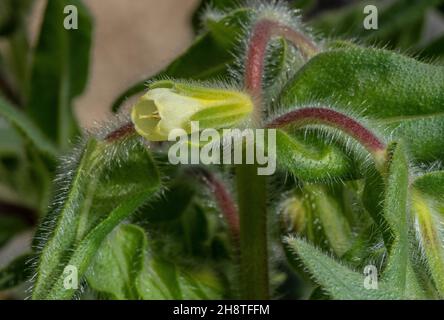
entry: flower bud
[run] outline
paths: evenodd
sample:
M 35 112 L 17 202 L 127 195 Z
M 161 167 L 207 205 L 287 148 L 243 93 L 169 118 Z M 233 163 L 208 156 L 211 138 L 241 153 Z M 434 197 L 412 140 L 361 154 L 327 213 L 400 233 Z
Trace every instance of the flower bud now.
M 160 81 L 151 85 L 148 91 L 133 107 L 131 116 L 137 132 L 148 140 L 155 141 L 163 141 L 168 140 L 168 136 L 171 130 L 178 129 L 183 129 L 186 133 L 191 133 L 191 121 L 199 121 L 199 129 L 212 128 L 223 128 L 232 127 L 242 122 L 249 116 L 253 109 L 253 104 L 251 98 L 247 95 L 241 92 L 227 89 L 217 89 L 194 85 L 169 81 Z

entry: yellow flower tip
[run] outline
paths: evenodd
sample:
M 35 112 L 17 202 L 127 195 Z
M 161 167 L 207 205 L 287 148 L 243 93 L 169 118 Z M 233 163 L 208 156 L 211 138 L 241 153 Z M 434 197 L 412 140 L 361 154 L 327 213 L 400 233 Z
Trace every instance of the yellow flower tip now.
M 175 129 L 183 129 L 186 133 L 190 133 L 191 129 L 191 121 L 198 121 L 201 129 L 208 128 L 217 128 L 230 127 L 235 125 L 246 119 L 251 113 L 253 109 L 253 103 L 250 97 L 244 93 L 232 90 L 222 89 L 216 89 L 167 81 L 160 81 L 151 85 L 149 91 L 143 96 L 139 100 L 132 108 L 131 117 L 137 132 L 148 140 L 155 141 L 163 141 L 168 140 L 168 136 L 171 131 Z

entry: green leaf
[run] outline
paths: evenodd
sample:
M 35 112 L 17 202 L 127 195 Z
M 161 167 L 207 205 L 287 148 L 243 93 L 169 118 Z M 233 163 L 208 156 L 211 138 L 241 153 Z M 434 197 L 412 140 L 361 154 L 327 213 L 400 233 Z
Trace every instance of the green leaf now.
M 71 257 L 67 262 L 66 266 L 73 266 L 77 268 L 79 278 L 83 277 L 96 253 L 99 249 L 101 244 L 108 234 L 121 222 L 130 215 L 148 200 L 152 194 L 152 190 L 148 189 L 129 198 L 110 213 L 108 217 L 98 224 L 92 231 L 88 233 L 75 249 Z M 41 297 L 33 292 L 33 299 L 39 299 L 43 298 L 52 300 L 67 299 L 71 298 L 75 293 L 75 289 L 66 289 L 64 284 L 65 280 L 65 275 L 61 274 L 57 279 L 53 286 L 45 296 Z
M 169 299 L 199 300 L 206 299 L 223 299 L 222 295 L 223 289 L 217 274 L 205 266 L 190 268 L 179 267 L 163 259 L 146 254 L 144 266 L 136 282 L 139 293 L 142 299 L 146 300 Z
M 408 163 L 404 147 L 402 143 L 392 143 L 387 147 L 388 157 L 385 178 L 384 212 L 385 218 L 395 237 L 401 236 L 405 233 L 406 234 L 409 221 L 408 219 L 407 208 L 408 190 L 409 180 Z
M 61 186 L 56 186 L 55 190 L 61 193 L 60 196 L 63 200 L 62 204 L 56 204 L 46 216 L 44 222 L 40 225 L 35 237 L 39 243 L 35 246 L 40 247 L 44 246 L 40 254 L 39 261 L 38 274 L 33 291 L 33 296 L 43 298 L 47 293 L 51 286 L 54 279 L 53 273 L 60 272 L 60 264 L 64 256 L 73 243 L 77 232 L 75 223 L 79 218 L 78 209 L 84 196 L 83 193 L 87 185 L 86 180 L 91 167 L 95 167 L 94 158 L 98 143 L 96 140 L 92 139 L 86 145 L 75 165 L 73 177 L 69 176 L 70 170 L 66 167 L 67 173 L 61 179 Z M 53 226 L 49 225 L 55 230 L 50 230 L 51 234 L 50 238 L 46 240 L 44 229 L 49 228 L 44 224 L 49 224 L 55 217 L 57 220 L 57 224 Z M 62 194 L 61 189 L 64 183 L 66 188 L 68 188 L 67 194 Z
M 285 241 L 308 269 L 315 279 L 317 283 L 321 285 L 329 294 L 333 299 L 352 300 L 368 300 L 366 299 L 377 300 L 398 299 L 402 298 L 388 286 L 380 281 L 377 290 L 367 289 L 364 286 L 365 275 L 356 272 L 325 254 L 320 251 L 315 247 L 301 239 L 288 237 Z
M 207 20 L 206 22 L 204 14 L 207 9 L 215 10 L 219 12 L 221 11 L 224 12 L 228 11 L 229 9 L 233 9 L 239 6 L 239 2 L 236 0 L 202 0 L 199 5 L 195 11 L 193 15 L 192 20 L 193 27 L 196 33 L 200 30 L 201 27 L 205 27 Z
M 0 270 L 0 290 L 4 290 L 12 288 L 22 283 L 30 278 L 32 269 L 30 268 L 29 264 L 31 260 L 35 256 L 32 254 L 25 254 L 18 257 L 11 262 L 5 267 Z
M 414 187 L 420 191 L 425 194 L 433 197 L 439 200 L 444 199 L 444 171 L 435 171 L 433 172 L 426 173 L 416 178 L 413 183 Z
M 383 213 L 384 207 L 385 186 L 384 179 L 381 173 L 375 168 L 371 168 L 366 174 L 364 190 L 363 189 L 362 198 L 363 204 L 366 210 L 372 218 L 378 228 L 382 234 L 385 243 L 390 243 L 392 240 L 392 236 L 390 228 L 385 218 Z
M 339 256 L 343 254 L 346 247 L 350 246 L 350 228 L 339 200 L 332 197 L 333 193 L 331 189 L 319 184 L 307 184 L 292 191 L 292 196 L 286 199 L 281 206 L 281 212 L 283 219 L 284 232 L 294 232 L 303 237 L 321 249 L 329 250 Z
M 420 244 L 425 254 L 430 273 L 441 297 L 444 297 L 444 248 L 443 250 L 444 240 L 443 235 L 439 227 L 443 222 L 440 216 L 436 211 L 436 204 L 433 199 L 430 198 L 417 191 L 413 191 L 412 202 L 412 210 L 415 215 L 420 239 Z
M 114 230 L 105 240 L 96 254 L 92 263 L 86 275 L 87 282 L 94 290 L 105 293 L 115 299 L 138 299 L 138 295 L 135 285 L 135 280 L 141 270 L 144 259 L 144 253 L 147 248 L 147 240 L 143 229 L 134 225 L 127 225 L 123 224 Z
M 81 0 L 60 0 L 56 1 L 48 1 L 45 12 L 38 42 L 34 55 L 30 81 L 29 94 L 27 98 L 26 111 L 46 135 L 55 143 L 63 148 L 67 147 L 71 139 L 78 134 L 77 124 L 72 112 L 72 100 L 83 92 L 86 84 L 89 66 L 89 57 L 91 44 L 92 22 L 88 11 Z M 67 15 L 63 12 L 66 5 L 75 5 L 78 10 L 78 29 L 67 30 L 64 26 L 64 21 Z
M 419 62 L 415 60 L 389 51 L 354 46 L 346 48 L 333 50 L 321 53 L 310 60 L 295 76 L 285 89 L 281 99 L 281 105 L 291 108 L 297 105 L 316 103 L 328 105 L 339 105 L 348 109 L 352 113 L 367 117 L 380 125 L 383 131 L 391 134 L 394 139 L 405 138 L 408 149 L 416 161 L 433 161 L 439 159 L 444 159 L 444 150 L 440 144 L 444 136 L 444 68 Z
M 315 185 L 312 184 L 304 186 L 303 191 L 306 203 L 305 205 L 306 209 L 312 211 L 311 215 L 313 219 L 317 221 L 313 227 L 317 228 L 321 228 L 330 247 L 335 254 L 339 257 L 343 255 L 350 247 L 352 238 L 352 234 L 350 226 L 345 215 L 345 211 L 342 206 L 336 194 L 332 190 L 321 185 Z
M 148 250 L 148 241 L 144 230 L 134 225 L 121 225 L 108 236 L 97 253 L 92 264 L 87 273 L 88 284 L 95 290 L 105 294 L 115 299 L 201 299 L 220 298 L 221 287 L 216 275 L 204 268 L 200 270 L 186 270 L 153 255 L 151 250 Z
M 4 118 L 9 122 L 28 140 L 35 146 L 35 148 L 44 154 L 55 158 L 57 156 L 58 152 L 54 145 L 50 142 L 27 116 L 0 97 L 0 116 Z
M 199 36 L 188 50 L 182 55 L 175 60 L 161 72 L 142 81 L 132 86 L 119 96 L 113 104 L 112 109 L 115 113 L 126 99 L 145 90 L 147 81 L 152 79 L 164 77 L 179 78 L 183 78 L 197 80 L 201 80 L 220 77 L 227 74 L 228 68 L 234 61 L 234 57 L 232 53 L 235 49 L 237 44 L 237 37 L 242 33 L 242 25 L 248 17 L 248 9 L 238 9 L 228 15 L 217 21 L 212 21 L 208 26 L 208 31 Z
M 386 252 L 385 247 L 380 245 L 383 241 L 380 230 L 375 224 L 371 224 L 371 225 L 361 231 L 355 238 L 351 247 L 341 258 L 349 264 L 354 267 L 359 268 L 363 268 L 367 265 L 371 264 L 376 265 L 381 265 L 384 259 Z
M 36 243 L 37 247 L 42 247 L 36 280 L 32 296 L 37 299 L 58 297 L 69 298 L 75 292 L 63 289 L 63 267 L 69 264 L 76 266 L 80 277 L 84 274 L 91 259 L 103 240 L 114 227 L 148 200 L 159 188 L 159 174 L 147 149 L 137 137 L 131 137 L 126 140 L 113 143 L 98 141 L 91 137 L 85 145 L 78 158 L 72 159 L 62 165 L 67 172 L 59 177 L 60 184 L 57 188 L 60 194 L 54 196 L 55 202 L 36 235 L 36 239 L 43 239 L 44 243 Z M 44 229 L 49 229 L 49 235 L 45 234 Z M 71 169 L 68 164 L 72 162 Z
M 350 160 L 338 146 L 333 144 L 328 144 L 320 140 L 316 140 L 314 136 L 310 135 L 302 136 L 292 135 L 282 130 L 276 130 L 276 157 L 278 165 L 283 169 L 292 173 L 296 177 L 308 181 L 318 181 L 329 180 L 333 178 L 344 178 L 350 175 L 351 165 Z
M 385 189 L 383 207 L 384 217 L 391 231 L 392 239 L 388 251 L 387 265 L 384 271 L 380 285 L 390 289 L 385 298 L 395 298 L 399 297 L 418 298 L 423 294 L 412 268 L 409 253 L 409 227 L 411 223 L 407 208 L 408 190 L 408 164 L 402 143 L 394 143 L 389 146 L 388 150 L 389 158 L 384 176 Z M 363 281 L 361 275 L 354 273 L 327 256 L 312 254 L 313 248 L 301 240 L 291 239 L 289 243 L 300 256 L 305 265 L 309 268 L 319 282 L 333 297 L 345 299 L 349 299 L 360 294 L 361 289 L 351 295 L 352 287 L 357 286 L 357 281 Z M 341 279 L 329 279 L 332 275 L 327 275 L 327 271 L 341 275 Z M 361 299 L 370 297 L 365 295 Z M 370 290 L 370 296 L 374 290 Z M 378 298 L 374 295 L 373 299 Z
M 424 174 L 416 178 L 413 183 L 412 198 L 412 210 L 415 215 L 417 226 L 417 230 L 421 247 L 425 255 L 427 262 L 429 271 L 434 281 L 436 287 L 441 297 L 444 297 L 444 251 L 443 247 L 444 243 L 444 235 L 441 230 L 440 226 L 443 222 L 444 215 L 439 210 L 443 207 L 444 195 L 444 171 L 436 171 Z
M 380 43 L 389 47 L 407 49 L 412 47 L 420 41 L 423 22 L 427 14 L 427 10 L 438 5 L 443 0 L 419 1 L 406 0 L 386 1 L 374 0 L 372 1 L 363 1 L 335 10 L 330 10 L 310 21 L 315 29 L 331 37 L 337 37 L 358 38 L 363 42 L 373 45 L 375 43 Z M 374 30 L 368 30 L 364 28 L 363 21 L 366 16 L 363 9 L 368 5 L 375 5 L 378 9 L 378 28 Z
M 387 173 L 385 179 L 385 191 L 383 207 L 384 217 L 388 224 L 392 233 L 393 241 L 390 246 L 388 256 L 386 269 L 384 271 L 383 277 L 391 287 L 401 295 L 406 294 L 407 280 L 407 269 L 410 262 L 409 257 L 409 240 L 408 235 L 411 222 L 409 212 L 407 208 L 409 179 L 408 164 L 404 149 L 402 143 L 393 143 L 388 148 L 389 159 L 387 165 Z

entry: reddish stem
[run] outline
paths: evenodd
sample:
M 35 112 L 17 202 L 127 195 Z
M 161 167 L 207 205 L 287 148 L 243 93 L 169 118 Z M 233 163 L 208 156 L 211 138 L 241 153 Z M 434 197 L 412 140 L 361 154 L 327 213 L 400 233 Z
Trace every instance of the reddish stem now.
M 230 193 L 222 181 L 218 179 L 215 175 L 208 171 L 201 168 L 198 171 L 198 172 L 202 178 L 202 180 L 208 187 L 216 200 L 217 204 L 220 209 L 229 228 L 234 241 L 237 245 L 239 242 L 239 235 L 240 231 L 239 216 L 237 208 L 233 199 Z
M 278 128 L 289 125 L 303 126 L 307 124 L 320 123 L 332 126 L 339 129 L 353 137 L 358 141 L 371 153 L 375 155 L 383 154 L 386 149 L 386 145 L 374 134 L 357 121 L 339 112 L 328 108 L 318 107 L 311 107 L 291 111 L 275 119 L 268 124 L 266 128 Z
M 264 20 L 257 23 L 253 29 L 253 32 L 249 43 L 246 61 L 245 80 L 245 86 L 249 93 L 257 99 L 260 99 L 262 88 L 262 81 L 264 69 L 266 48 L 271 37 L 274 24 L 268 20 Z
M 278 22 L 266 19 L 258 21 L 253 28 L 247 51 L 245 76 L 244 83 L 246 89 L 256 100 L 256 104 L 258 107 L 261 103 L 262 95 L 262 85 L 266 52 L 266 48 L 272 37 L 276 36 L 280 36 L 290 41 L 293 45 L 299 49 L 302 55 L 307 59 L 319 51 L 311 40 L 301 33 L 289 27 Z
M 112 142 L 116 140 L 118 140 L 126 136 L 135 132 L 135 130 L 134 126 L 132 122 L 129 122 L 120 127 L 108 134 L 105 138 L 106 141 L 108 142 Z

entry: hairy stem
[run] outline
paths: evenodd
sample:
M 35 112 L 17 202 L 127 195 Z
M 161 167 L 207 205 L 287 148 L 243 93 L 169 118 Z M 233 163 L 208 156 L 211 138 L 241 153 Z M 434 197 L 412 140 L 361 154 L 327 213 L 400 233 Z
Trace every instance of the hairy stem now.
M 303 126 L 309 124 L 314 124 L 319 123 L 334 127 L 342 131 L 351 136 L 366 148 L 374 157 L 378 165 L 385 159 L 386 149 L 386 145 L 371 131 L 354 119 L 339 112 L 325 107 L 307 107 L 309 108 L 296 109 L 276 118 L 267 124 L 266 128 L 280 128 L 288 125 L 299 126 Z
M 240 291 L 242 299 L 268 299 L 269 295 L 268 280 L 267 236 L 266 183 L 265 177 L 257 175 L 257 166 L 253 165 L 238 165 L 236 169 L 237 188 L 240 223 Z
M 231 194 L 224 183 L 219 179 L 212 173 L 202 168 L 199 168 L 198 172 L 201 177 L 203 181 L 208 187 L 214 198 L 220 210 L 223 215 L 231 234 L 233 238 L 233 241 L 238 250 L 239 244 L 239 215 L 234 201 Z
M 246 89 L 255 99 L 256 109 L 260 108 L 262 97 L 262 87 L 265 59 L 267 46 L 272 38 L 278 36 L 283 37 L 292 43 L 296 47 L 297 47 L 306 60 L 317 53 L 318 49 L 314 43 L 306 36 L 300 32 L 278 22 L 266 19 L 260 20 L 254 25 L 248 46 L 246 60 L 246 67 L 244 83 Z M 260 114 L 257 115 L 258 119 L 260 119 Z M 256 112 L 260 113 L 260 110 Z
M 132 122 L 129 122 L 118 128 L 110 133 L 105 137 L 105 141 L 110 142 L 112 142 L 120 139 L 134 133 L 136 131 Z
M 269 297 L 267 245 L 267 219 L 266 196 L 266 177 L 257 175 L 257 166 L 239 165 L 236 170 L 239 214 L 240 220 L 240 267 L 241 299 L 265 299 Z M 303 56 L 307 59 L 317 53 L 318 49 L 311 40 L 300 32 L 278 22 L 266 19 L 261 19 L 254 25 L 246 54 L 246 66 L 244 78 L 246 91 L 253 97 L 255 108 L 253 118 L 259 125 L 262 121 L 262 86 L 266 52 L 267 46 L 273 37 L 280 36 L 288 40 L 297 47 Z

